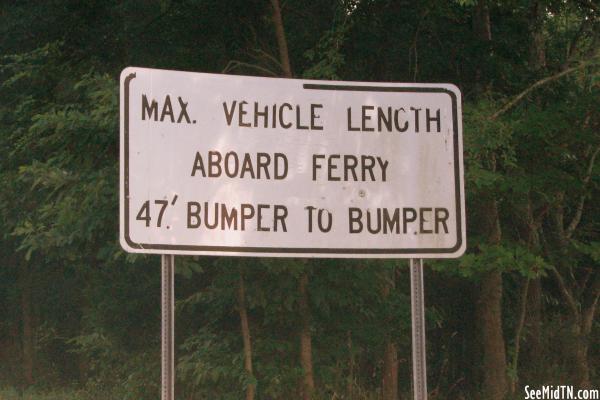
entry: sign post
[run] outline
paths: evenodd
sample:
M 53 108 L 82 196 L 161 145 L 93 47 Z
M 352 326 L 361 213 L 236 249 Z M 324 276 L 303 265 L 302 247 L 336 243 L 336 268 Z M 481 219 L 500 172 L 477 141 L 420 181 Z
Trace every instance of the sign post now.
M 425 319 L 424 290 L 423 267 L 423 263 L 422 259 L 410 259 L 411 291 L 412 348 L 413 382 L 413 390 L 414 400 L 427 400 L 427 395 L 426 356 Z
M 175 259 L 174 255 L 162 255 L 161 258 L 161 400 L 174 400 L 174 304 L 174 279 Z
M 164 358 L 163 363 L 163 384 L 172 386 L 173 372 L 172 321 L 173 255 L 195 255 L 346 258 L 410 258 L 411 262 L 415 396 L 426 397 L 422 258 L 452 258 L 461 256 L 466 246 L 462 142 L 461 92 L 451 84 L 422 84 L 320 81 L 219 75 L 131 67 L 121 73 L 120 243 L 127 252 L 163 254 L 163 335 Z

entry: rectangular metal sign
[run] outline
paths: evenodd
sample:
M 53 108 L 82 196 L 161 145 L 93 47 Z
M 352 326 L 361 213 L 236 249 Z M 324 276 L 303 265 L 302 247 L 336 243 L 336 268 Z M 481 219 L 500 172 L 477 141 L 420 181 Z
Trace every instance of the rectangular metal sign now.
M 323 81 L 236 76 L 148 69 L 131 67 L 122 71 L 120 90 L 120 241 L 126 251 L 143 253 L 307 257 L 443 258 L 460 256 L 466 247 L 463 174 L 461 96 L 454 85 Z

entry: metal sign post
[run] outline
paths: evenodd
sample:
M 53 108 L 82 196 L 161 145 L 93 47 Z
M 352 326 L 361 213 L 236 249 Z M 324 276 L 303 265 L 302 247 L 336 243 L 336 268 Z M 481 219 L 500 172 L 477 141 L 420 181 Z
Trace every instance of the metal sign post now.
M 174 270 L 175 266 L 174 261 L 174 255 L 161 255 L 161 312 L 162 316 L 161 321 L 161 400 L 174 400 L 174 379 L 175 375 L 174 370 Z
M 411 292 L 412 342 L 413 385 L 414 400 L 427 400 L 426 360 L 425 325 L 424 289 L 423 270 L 423 263 L 422 259 L 410 259 Z

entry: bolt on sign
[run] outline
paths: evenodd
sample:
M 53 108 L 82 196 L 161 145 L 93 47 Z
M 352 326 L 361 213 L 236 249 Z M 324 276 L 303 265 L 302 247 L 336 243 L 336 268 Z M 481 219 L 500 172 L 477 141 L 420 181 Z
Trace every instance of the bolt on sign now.
M 443 258 L 461 256 L 466 246 L 463 171 L 461 103 L 460 91 L 454 85 L 323 81 L 253 77 L 132 68 L 122 71 L 120 90 L 120 241 L 126 251 L 143 253 L 307 257 L 400 258 Z

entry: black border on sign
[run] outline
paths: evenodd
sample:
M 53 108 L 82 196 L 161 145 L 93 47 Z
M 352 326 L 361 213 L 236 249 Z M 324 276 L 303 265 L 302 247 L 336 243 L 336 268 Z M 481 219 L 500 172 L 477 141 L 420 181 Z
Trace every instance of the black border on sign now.
M 448 89 L 431 87 L 395 87 L 365 86 L 330 84 L 317 84 L 309 83 L 303 84 L 303 89 L 312 90 L 353 91 L 388 92 L 441 93 L 449 95 L 452 103 L 454 155 L 455 192 L 457 239 L 455 246 L 448 248 L 373 248 L 369 249 L 357 248 L 290 248 L 256 247 L 214 246 L 149 244 L 133 242 L 130 237 L 129 225 L 129 104 L 130 83 L 136 77 L 136 72 L 128 74 L 124 81 L 124 176 L 124 226 L 124 239 L 131 248 L 145 250 L 164 250 L 213 252 L 284 254 L 337 254 L 342 255 L 379 254 L 383 255 L 420 254 L 450 254 L 455 252 L 462 246 L 462 234 L 461 181 L 459 159 L 457 100 L 455 93 Z

